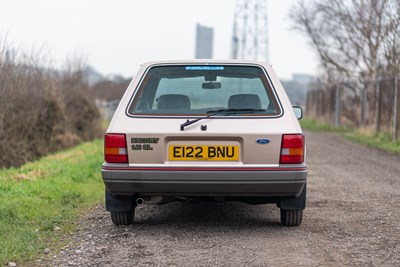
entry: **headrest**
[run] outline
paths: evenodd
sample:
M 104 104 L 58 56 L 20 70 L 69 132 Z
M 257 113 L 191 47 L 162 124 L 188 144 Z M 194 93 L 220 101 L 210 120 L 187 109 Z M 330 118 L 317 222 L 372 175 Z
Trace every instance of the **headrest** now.
M 177 94 L 164 94 L 166 95 L 161 95 L 157 100 L 157 109 L 190 109 L 190 101 L 188 97 L 189 96 Z
M 239 94 L 235 95 L 232 95 L 229 99 L 228 104 L 228 108 L 241 109 L 261 109 L 261 101 L 259 96 L 255 94 Z

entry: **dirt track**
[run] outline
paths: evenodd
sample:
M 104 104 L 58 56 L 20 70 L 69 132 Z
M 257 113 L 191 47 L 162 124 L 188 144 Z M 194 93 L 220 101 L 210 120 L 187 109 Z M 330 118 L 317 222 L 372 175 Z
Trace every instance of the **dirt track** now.
M 221 206 L 210 203 L 191 204 L 178 202 L 160 206 L 141 205 L 136 212 L 136 224 L 129 227 L 113 227 L 108 214 L 101 205 L 82 220 L 82 230 L 75 235 L 72 242 L 54 257 L 53 261 L 44 265 L 69 266 L 79 265 L 86 266 L 400 266 L 400 157 L 351 143 L 333 134 L 307 133 L 309 174 L 308 179 L 308 201 L 301 227 L 283 228 L 279 223 L 279 210 L 273 205 L 251 206 L 239 203 L 227 203 Z

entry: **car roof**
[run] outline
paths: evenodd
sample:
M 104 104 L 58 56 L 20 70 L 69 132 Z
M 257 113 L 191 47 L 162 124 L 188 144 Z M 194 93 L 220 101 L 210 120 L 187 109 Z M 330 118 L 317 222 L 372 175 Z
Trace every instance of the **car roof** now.
M 181 64 L 225 64 L 246 65 L 270 65 L 270 64 L 264 61 L 250 60 L 245 60 L 225 59 L 192 59 L 188 60 L 170 60 L 154 61 L 144 62 L 141 67 L 145 67 L 155 65 L 162 65 Z

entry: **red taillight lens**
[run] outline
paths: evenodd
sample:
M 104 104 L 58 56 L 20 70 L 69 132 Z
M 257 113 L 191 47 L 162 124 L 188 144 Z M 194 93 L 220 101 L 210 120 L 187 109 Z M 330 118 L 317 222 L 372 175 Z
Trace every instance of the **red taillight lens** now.
M 290 134 L 286 135 L 283 135 L 282 140 L 281 152 L 280 159 L 280 164 L 300 164 L 304 162 L 304 136 L 301 134 Z
M 109 163 L 128 163 L 126 140 L 125 134 L 106 134 L 105 137 L 104 147 L 105 161 Z

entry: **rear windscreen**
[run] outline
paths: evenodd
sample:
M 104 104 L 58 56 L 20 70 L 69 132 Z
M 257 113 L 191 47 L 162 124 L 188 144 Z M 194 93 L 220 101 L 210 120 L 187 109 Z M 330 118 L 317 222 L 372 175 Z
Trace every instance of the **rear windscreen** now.
M 219 110 L 226 109 L 242 111 L 251 110 L 251 115 L 276 115 L 280 113 L 279 107 L 273 91 L 270 87 L 263 69 L 259 67 L 245 66 L 230 66 L 220 65 L 216 66 L 192 65 L 182 66 L 159 66 L 149 69 L 142 81 L 128 110 L 131 115 L 204 115 Z M 238 115 L 249 115 L 249 113 L 239 111 Z

